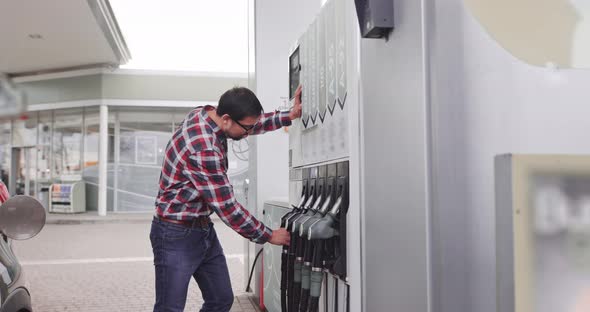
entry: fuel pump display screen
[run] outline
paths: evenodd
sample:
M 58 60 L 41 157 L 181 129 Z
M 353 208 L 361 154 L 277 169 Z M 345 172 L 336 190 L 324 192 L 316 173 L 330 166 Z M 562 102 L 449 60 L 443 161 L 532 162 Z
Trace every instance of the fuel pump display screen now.
M 300 83 L 300 70 L 301 70 L 299 54 L 299 48 L 297 48 L 292 54 L 289 59 L 290 66 L 289 69 L 289 82 L 290 86 L 289 91 L 289 96 L 291 100 L 294 96 L 296 90 Z

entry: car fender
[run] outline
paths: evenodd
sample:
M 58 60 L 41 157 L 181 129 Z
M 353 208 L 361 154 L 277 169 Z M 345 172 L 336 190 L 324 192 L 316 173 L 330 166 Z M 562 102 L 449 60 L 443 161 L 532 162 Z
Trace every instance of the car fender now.
M 12 292 L 8 296 L 0 309 L 0 312 L 16 312 L 25 309 L 32 312 L 31 302 L 31 298 L 29 293 L 26 289 L 21 287 L 16 289 Z

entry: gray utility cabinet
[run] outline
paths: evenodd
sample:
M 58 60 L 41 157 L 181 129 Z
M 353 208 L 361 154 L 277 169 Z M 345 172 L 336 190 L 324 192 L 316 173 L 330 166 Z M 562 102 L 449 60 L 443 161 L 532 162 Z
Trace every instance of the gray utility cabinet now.
M 281 277 L 281 258 L 282 246 L 278 246 L 270 244 L 265 244 L 263 253 L 264 257 L 264 265 L 263 272 L 264 278 L 263 282 L 264 294 L 264 304 L 268 312 L 277 312 L 281 311 L 281 295 L 280 291 Z M 280 227 L 281 217 L 291 210 L 288 202 L 278 201 L 266 201 L 264 204 L 264 223 L 268 226 L 274 229 Z

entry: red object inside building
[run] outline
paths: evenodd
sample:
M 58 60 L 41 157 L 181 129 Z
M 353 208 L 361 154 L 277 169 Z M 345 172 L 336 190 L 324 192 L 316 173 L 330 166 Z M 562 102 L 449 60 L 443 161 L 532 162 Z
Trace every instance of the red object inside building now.
M 1 181 L 0 182 L 0 204 L 5 202 L 9 197 L 9 193 L 7 188 L 5 184 Z

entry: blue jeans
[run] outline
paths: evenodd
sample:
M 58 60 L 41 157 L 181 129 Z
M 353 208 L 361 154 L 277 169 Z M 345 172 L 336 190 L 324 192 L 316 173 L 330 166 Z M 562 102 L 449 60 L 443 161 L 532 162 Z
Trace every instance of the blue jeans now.
M 225 257 L 212 223 L 203 227 L 197 226 L 190 228 L 158 220 L 153 220 L 150 235 L 154 255 L 156 298 L 154 312 L 172 312 L 183 311 L 185 306 L 188 288 L 191 277 L 195 279 L 201 291 L 204 301 L 201 312 L 225 312 L 229 311 L 233 303 L 234 298 Z

